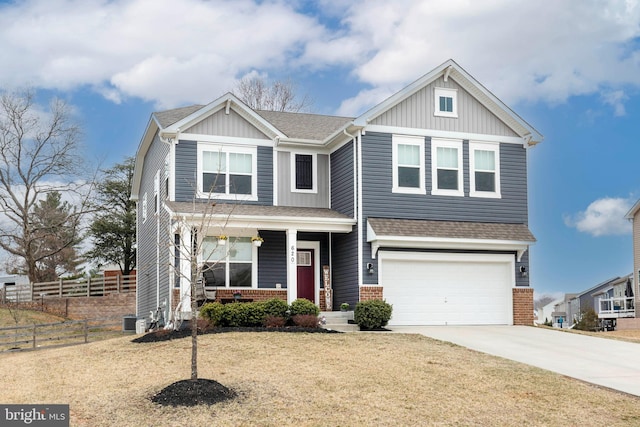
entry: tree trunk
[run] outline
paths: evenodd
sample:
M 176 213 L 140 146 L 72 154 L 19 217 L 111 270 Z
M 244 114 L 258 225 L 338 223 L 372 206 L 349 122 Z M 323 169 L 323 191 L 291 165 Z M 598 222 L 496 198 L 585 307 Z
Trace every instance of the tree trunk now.
M 191 333 L 192 341 L 191 364 L 191 380 L 195 382 L 198 378 L 197 365 L 197 349 L 198 345 L 197 338 L 197 301 L 195 296 L 196 294 L 197 270 L 197 259 L 192 254 L 192 260 L 191 265 L 192 269 L 190 286 L 191 290 L 190 300 L 191 304 Z

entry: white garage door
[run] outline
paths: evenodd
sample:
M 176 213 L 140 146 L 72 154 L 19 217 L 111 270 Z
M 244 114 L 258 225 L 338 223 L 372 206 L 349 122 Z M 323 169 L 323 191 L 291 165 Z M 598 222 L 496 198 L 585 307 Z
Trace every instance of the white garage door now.
M 499 254 L 466 254 L 399 252 L 384 252 L 380 251 L 380 280 L 385 300 L 394 306 L 390 325 L 471 325 L 494 324 L 513 324 L 512 310 L 512 288 L 514 284 L 514 256 Z

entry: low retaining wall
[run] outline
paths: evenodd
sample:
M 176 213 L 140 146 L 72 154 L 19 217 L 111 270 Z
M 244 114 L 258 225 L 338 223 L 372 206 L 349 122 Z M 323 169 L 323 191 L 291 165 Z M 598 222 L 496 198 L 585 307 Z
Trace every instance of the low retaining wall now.
M 640 318 L 619 318 L 618 320 L 617 318 L 616 329 L 619 330 L 636 330 L 640 329 Z
M 70 319 L 78 319 L 110 318 L 121 317 L 130 314 L 135 314 L 136 310 L 136 296 L 134 292 L 129 293 L 111 294 L 104 296 L 63 298 L 48 297 L 35 301 L 18 303 L 21 308 L 42 311 Z

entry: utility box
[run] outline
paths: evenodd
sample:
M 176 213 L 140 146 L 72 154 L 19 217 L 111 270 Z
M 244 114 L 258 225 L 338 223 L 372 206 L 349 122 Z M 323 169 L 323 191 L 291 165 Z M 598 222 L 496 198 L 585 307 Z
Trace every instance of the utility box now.
M 125 315 L 123 318 L 123 332 L 130 332 L 132 333 L 136 331 L 136 326 L 137 316 L 133 315 Z
M 135 331 L 136 329 L 136 334 L 144 334 L 146 331 L 146 321 L 143 317 L 143 319 L 138 319 L 136 322 L 136 326 Z

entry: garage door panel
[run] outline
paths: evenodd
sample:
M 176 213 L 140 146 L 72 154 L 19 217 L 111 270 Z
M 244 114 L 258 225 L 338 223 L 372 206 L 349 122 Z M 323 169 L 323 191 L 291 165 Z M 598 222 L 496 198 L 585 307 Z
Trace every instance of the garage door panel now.
M 513 258 L 505 255 L 439 254 L 394 253 L 390 255 L 381 254 L 381 283 L 386 301 L 393 305 L 393 315 L 389 325 L 457 325 L 480 324 L 512 324 L 511 293 L 514 271 Z

